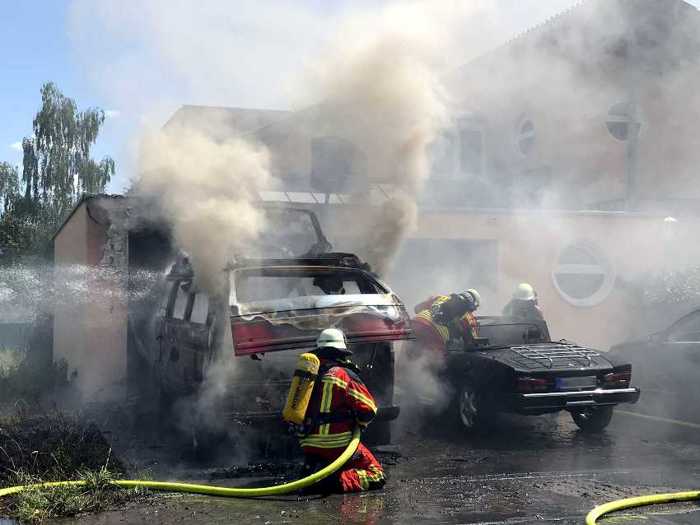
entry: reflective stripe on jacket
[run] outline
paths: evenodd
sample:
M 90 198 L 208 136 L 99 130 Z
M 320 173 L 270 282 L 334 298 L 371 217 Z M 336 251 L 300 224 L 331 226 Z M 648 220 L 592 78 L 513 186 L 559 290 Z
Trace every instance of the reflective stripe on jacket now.
M 311 421 L 318 420 L 323 422 L 323 416 L 338 413 L 354 414 L 354 418 L 348 417 L 336 422 L 331 418 L 331 423 L 313 424 L 308 434 L 300 437 L 300 443 L 306 452 L 310 452 L 313 448 L 322 449 L 345 448 L 351 440 L 353 430 L 356 424 L 364 427 L 368 425 L 377 413 L 376 403 L 373 397 L 357 374 L 342 366 L 333 366 L 322 373 L 314 388 L 307 413 Z
M 439 336 L 446 345 L 450 339 L 450 331 L 449 326 L 438 323 L 434 320 L 432 312 L 433 307 L 449 300 L 451 296 L 441 295 L 432 297 L 416 306 L 416 310 L 422 308 L 417 314 L 414 321 L 430 326 Z M 478 337 L 478 322 L 473 312 L 465 312 L 461 317 L 452 321 L 455 325 L 464 341 L 468 342 Z

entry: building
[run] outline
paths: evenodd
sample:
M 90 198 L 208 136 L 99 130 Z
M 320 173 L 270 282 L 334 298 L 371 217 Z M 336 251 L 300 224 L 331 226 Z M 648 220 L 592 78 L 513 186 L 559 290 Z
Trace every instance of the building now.
M 690 88 L 700 72 L 700 14 L 696 8 L 681 0 L 586 0 L 458 69 L 448 77 L 449 90 L 457 100 L 452 128 L 444 131 L 442 154 L 434 179 L 462 187 L 464 191 L 435 196 L 435 202 L 475 206 L 485 202 L 490 206 L 543 207 L 620 210 L 653 210 L 671 214 L 697 209 L 700 190 L 696 168 L 700 154 L 693 116 L 700 107 L 700 93 Z

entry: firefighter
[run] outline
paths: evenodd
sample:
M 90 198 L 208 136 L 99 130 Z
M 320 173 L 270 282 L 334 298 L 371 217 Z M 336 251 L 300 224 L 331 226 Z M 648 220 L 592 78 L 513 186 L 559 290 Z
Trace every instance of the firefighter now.
M 504 308 L 503 315 L 509 317 L 526 320 L 543 320 L 543 314 L 538 304 L 538 299 L 537 294 L 533 287 L 528 283 L 520 283 L 517 286 L 509 303 Z
M 421 350 L 426 349 L 444 353 L 451 341 L 461 341 L 466 345 L 473 344 L 478 337 L 478 323 L 474 313 L 480 305 L 480 294 L 474 289 L 470 289 L 465 292 L 457 294 L 433 296 L 419 304 L 414 309 L 416 316 L 412 321 L 412 325 L 418 345 Z
M 347 347 L 344 333 L 340 330 L 331 328 L 322 331 L 317 340 L 316 349 L 312 352 L 320 359 L 320 368 L 307 410 L 307 432 L 300 436 L 300 441 L 305 457 L 305 468 L 310 472 L 316 471 L 339 457 L 350 442 L 353 431 L 357 424 L 364 430 L 376 415 L 377 409 L 374 399 L 358 375 L 358 368 L 348 359 L 352 353 Z M 344 493 L 380 489 L 385 483 L 385 475 L 381 465 L 367 447 L 360 443 L 354 455 L 341 469 L 312 488 L 314 492 L 329 493 Z

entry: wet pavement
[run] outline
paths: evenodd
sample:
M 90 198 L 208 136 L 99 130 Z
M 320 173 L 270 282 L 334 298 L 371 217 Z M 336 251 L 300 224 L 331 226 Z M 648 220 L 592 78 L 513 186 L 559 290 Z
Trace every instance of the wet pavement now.
M 468 437 L 457 431 L 444 431 L 439 424 L 431 425 L 432 430 L 406 433 L 397 440 L 399 454 L 392 448 L 379 454 L 390 476 L 384 491 L 359 495 L 301 498 L 295 496 L 250 500 L 240 500 L 177 495 L 158 497 L 150 504 L 61 522 L 86 524 L 249 523 L 264 525 L 298 523 L 398 524 L 427 523 L 456 524 L 506 524 L 539 523 L 582 524 L 586 513 L 598 503 L 641 494 L 697 489 L 700 485 L 700 428 L 621 413 L 616 415 L 605 433 L 594 436 L 581 433 L 566 414 L 535 417 L 504 417 L 486 434 Z M 700 523 L 700 504 L 686 503 L 638 509 L 617 517 L 600 520 L 604 523 L 678 524 Z M 250 479 L 213 479 L 216 484 L 240 486 Z M 187 477 L 206 482 L 203 472 L 187 471 Z M 252 481 L 261 485 L 279 480 L 258 478 Z

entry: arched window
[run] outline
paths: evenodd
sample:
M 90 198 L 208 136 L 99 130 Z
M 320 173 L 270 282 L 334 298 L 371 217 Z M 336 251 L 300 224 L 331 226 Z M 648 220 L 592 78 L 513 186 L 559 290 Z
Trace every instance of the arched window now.
M 519 151 L 522 155 L 527 156 L 534 150 L 536 138 L 536 132 L 535 127 L 531 119 L 524 117 L 519 120 L 516 131 L 516 144 Z
M 635 134 L 639 132 L 641 125 L 634 116 L 635 112 L 631 104 L 624 102 L 620 102 L 613 105 L 610 109 L 607 116 L 606 125 L 609 132 L 615 139 L 622 141 L 627 141 L 633 132 Z

